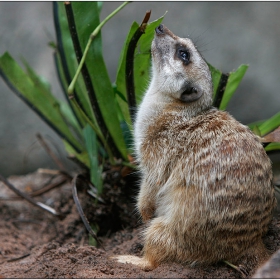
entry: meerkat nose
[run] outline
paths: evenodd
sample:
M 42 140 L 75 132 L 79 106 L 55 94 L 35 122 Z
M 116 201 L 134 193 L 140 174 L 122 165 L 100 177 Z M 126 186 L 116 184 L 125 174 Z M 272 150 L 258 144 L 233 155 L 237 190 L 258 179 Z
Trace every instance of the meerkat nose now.
M 155 31 L 157 35 L 161 35 L 165 33 L 164 31 L 164 27 L 161 23 L 155 30 Z

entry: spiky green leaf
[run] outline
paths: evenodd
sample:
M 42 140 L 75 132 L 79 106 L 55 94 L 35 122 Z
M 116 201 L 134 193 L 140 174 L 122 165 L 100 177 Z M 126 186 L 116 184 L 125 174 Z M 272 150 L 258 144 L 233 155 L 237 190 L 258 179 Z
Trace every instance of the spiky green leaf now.
M 94 90 L 103 119 L 118 149 L 124 158 L 127 159 L 127 152 L 119 121 L 118 115 L 113 87 L 112 86 L 108 74 L 103 57 L 102 51 L 101 32 L 94 39 L 90 47 L 90 49 L 85 62 L 90 75 L 91 81 L 94 86 Z M 77 32 L 82 51 L 84 51 L 91 34 L 100 23 L 99 16 L 100 7 L 99 7 L 97 2 L 73 2 L 72 4 Z
M 49 86 L 38 77 L 33 70 L 29 66 L 26 74 L 15 60 L 6 51 L 0 58 L 0 69 L 1 75 L 13 91 L 21 98 L 41 117 L 66 141 L 76 149 L 76 150 L 81 152 L 83 148 L 81 144 L 73 135 L 64 121 L 61 114 L 59 101 L 55 98 L 49 90 Z
M 248 68 L 248 65 L 244 65 L 243 63 L 237 70 L 233 72 L 230 72 L 229 75 L 226 87 L 224 93 L 219 109 L 221 110 L 225 110 L 229 102 L 240 83 Z
M 88 125 L 86 125 L 86 126 L 83 130 L 84 139 L 86 144 L 86 148 L 88 153 L 90 164 L 90 179 L 93 184 L 97 189 L 99 194 L 102 192 L 102 183 L 103 185 L 102 178 L 102 166 L 99 166 L 98 153 L 98 144 L 96 134 L 92 128 Z

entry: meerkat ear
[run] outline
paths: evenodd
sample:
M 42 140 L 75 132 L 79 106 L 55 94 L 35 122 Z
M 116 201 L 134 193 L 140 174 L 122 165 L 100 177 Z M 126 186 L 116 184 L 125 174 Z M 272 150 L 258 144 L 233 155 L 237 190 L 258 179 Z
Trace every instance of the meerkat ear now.
M 195 87 L 189 86 L 191 87 L 186 87 L 188 88 L 184 90 L 180 97 L 180 100 L 187 103 L 193 102 L 197 100 L 201 97 L 203 93 L 201 89 L 197 87 Z

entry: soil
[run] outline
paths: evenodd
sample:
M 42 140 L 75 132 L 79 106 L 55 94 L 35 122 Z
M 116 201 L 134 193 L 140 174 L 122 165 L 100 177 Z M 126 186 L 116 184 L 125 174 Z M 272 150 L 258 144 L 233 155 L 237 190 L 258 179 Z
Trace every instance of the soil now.
M 175 263 L 163 264 L 151 271 L 145 271 L 133 265 L 118 263 L 109 257 L 120 254 L 127 254 L 141 256 L 143 245 L 141 234 L 143 227 L 140 218 L 135 211 L 135 203 L 134 198 L 137 191 L 137 187 L 135 175 L 131 174 L 124 177 L 126 170 L 107 170 L 102 198 L 105 202 L 96 204 L 96 200 L 87 193 L 87 188 L 78 188 L 78 196 L 86 216 L 92 228 L 98 231 L 98 236 L 104 249 L 89 235 L 81 219 L 73 200 L 71 183 L 70 179 L 49 191 L 34 197 L 35 200 L 46 204 L 63 214 L 62 218 L 57 217 L 36 207 L 25 200 L 19 198 L 10 190 L 0 182 L 0 278 L 239 278 L 243 276 L 239 272 L 223 263 L 219 263 L 213 266 L 192 268 Z M 16 187 L 22 191 L 32 194 L 44 186 L 58 182 L 63 179 L 63 175 L 54 175 L 38 172 L 22 176 L 13 176 L 7 179 Z M 274 219 L 264 240 L 267 247 L 272 254 L 280 247 L 280 216 Z M 251 270 L 246 277 L 251 277 L 255 271 Z

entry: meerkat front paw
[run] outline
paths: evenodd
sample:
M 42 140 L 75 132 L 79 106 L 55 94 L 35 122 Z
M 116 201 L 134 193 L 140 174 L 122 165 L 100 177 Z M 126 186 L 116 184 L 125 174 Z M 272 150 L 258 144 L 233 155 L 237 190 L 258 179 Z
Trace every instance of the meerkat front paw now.
M 143 222 L 147 222 L 149 220 L 153 218 L 155 210 L 155 206 L 154 205 L 150 200 L 141 198 L 142 199 L 139 199 L 137 206 L 138 210 L 141 215 L 142 219 Z

